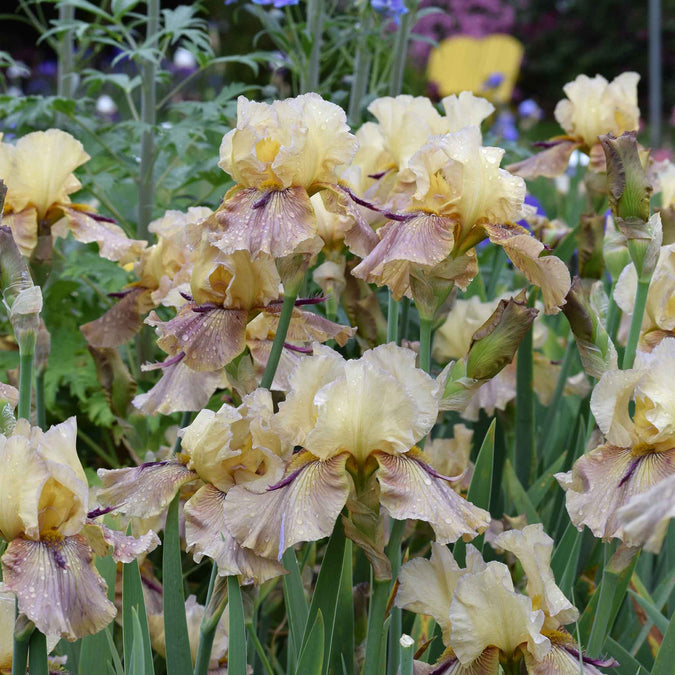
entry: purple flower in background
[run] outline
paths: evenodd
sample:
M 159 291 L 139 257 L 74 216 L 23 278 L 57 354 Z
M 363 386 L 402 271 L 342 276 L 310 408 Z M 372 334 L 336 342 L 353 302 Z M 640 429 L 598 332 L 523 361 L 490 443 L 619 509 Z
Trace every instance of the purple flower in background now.
M 491 130 L 495 134 L 508 141 L 518 141 L 519 133 L 515 123 L 515 116 L 509 110 L 502 110 L 499 114 Z
M 540 201 L 530 193 L 527 193 L 524 200 L 525 204 L 536 207 L 536 215 L 546 217 L 546 213 Z M 521 219 L 517 224 L 531 231 L 531 228 L 529 224 L 525 219 Z
M 371 6 L 373 10 L 387 18 L 391 18 L 398 25 L 400 21 L 400 16 L 408 12 L 408 8 L 404 5 L 403 0 L 371 0 Z
M 493 72 L 487 77 L 482 86 L 483 90 L 487 90 L 494 89 L 498 88 L 504 81 L 504 77 L 503 73 L 499 72 Z
M 299 4 L 299 0 L 251 0 L 253 4 L 262 5 L 272 5 L 276 8 L 281 8 L 286 6 L 295 5 Z M 234 4 L 238 0 L 225 0 L 226 5 Z
M 518 107 L 518 115 L 522 118 L 527 120 L 540 121 L 543 117 L 543 112 L 539 105 L 532 99 L 526 99 L 521 102 Z

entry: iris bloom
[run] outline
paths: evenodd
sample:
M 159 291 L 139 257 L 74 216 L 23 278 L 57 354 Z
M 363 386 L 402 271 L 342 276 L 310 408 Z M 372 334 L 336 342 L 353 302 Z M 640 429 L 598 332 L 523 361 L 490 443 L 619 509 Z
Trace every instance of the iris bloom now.
M 432 615 L 441 628 L 446 650 L 435 665 L 417 664 L 416 672 L 438 675 L 498 675 L 501 665 L 516 664 L 524 659 L 528 674 L 534 675 L 557 674 L 578 675 L 580 656 L 575 642 L 563 626 L 577 620 L 579 614 L 557 586 L 550 568 L 553 541 L 538 524 L 504 532 L 495 538 L 495 546 L 512 553 L 519 559 L 527 578 L 526 595 L 516 591 L 508 567 L 500 562 L 484 562 L 479 552 L 471 544 L 467 548 L 467 568 L 460 569 L 447 547 L 433 542 L 431 560 L 416 558 L 403 565 L 399 577 L 400 584 L 395 605 L 414 612 Z M 614 662 L 595 662 L 584 657 L 584 672 L 599 675 L 597 666 L 610 665 Z
M 115 348 L 121 346 L 140 330 L 143 316 L 160 304 L 170 307 L 181 307 L 185 302 L 184 297 L 180 295 L 181 291 L 188 291 L 193 260 L 197 249 L 191 245 L 190 228 L 196 226 L 213 212 L 206 207 L 190 207 L 186 213 L 168 210 L 163 217 L 150 223 L 149 229 L 157 238 L 157 242 L 143 251 L 134 268 L 138 280 L 122 291 L 113 295 L 121 299 L 101 317 L 82 326 L 81 330 L 91 345 L 97 348 Z
M 317 540 L 330 534 L 345 504 L 351 513 L 352 522 L 345 520 L 346 532 L 359 543 L 370 547 L 367 552 L 376 559 L 380 542 L 377 534 L 380 504 L 396 519 L 422 519 L 431 524 L 439 541 L 449 543 L 461 537 L 472 538 L 487 528 L 490 514 L 463 499 L 452 489 L 450 480 L 432 469 L 426 456 L 414 445 L 432 429 L 438 414 L 438 384 L 415 366 L 415 356 L 412 351 L 388 344 L 367 352 L 361 359 L 346 361 L 333 350 L 315 344 L 314 355 L 301 361 L 290 378 L 290 391 L 274 419 L 274 428 L 289 444 L 303 447 L 288 465 L 283 479 L 262 492 L 238 485 L 229 491 L 225 503 L 225 519 L 232 534 L 244 546 L 266 557 L 280 558 L 286 549 L 298 542 Z M 367 511 L 368 525 L 361 519 Z
M 223 203 L 209 223 L 209 241 L 227 254 L 246 249 L 254 259 L 261 253 L 277 259 L 293 254 L 314 254 L 321 248 L 310 196 L 323 189 L 335 190 L 338 182 L 336 169 L 349 163 L 357 147 L 356 139 L 349 131 L 344 111 L 338 106 L 322 99 L 318 94 L 310 93 L 269 104 L 250 101 L 243 96 L 238 99 L 237 124 L 221 141 L 219 166 L 233 177 L 236 184 L 226 195 Z
M 22 419 L 18 421 L 11 435 L 0 435 L 0 491 L 3 497 L 0 507 L 0 535 L 10 543 L 1 559 L 4 584 L 17 595 L 19 609 L 45 634 L 74 640 L 101 630 L 115 617 L 115 606 L 108 600 L 106 585 L 93 565 L 94 554 L 107 555 L 109 546 L 113 546 L 113 559 L 127 563 L 159 544 L 159 538 L 151 531 L 137 540 L 88 519 L 88 484 L 75 448 L 76 420 L 72 418 L 43 432 Z
M 573 81 L 562 87 L 567 98 L 558 102 L 554 113 L 557 121 L 565 131 L 566 135 L 554 138 L 544 144 L 548 148 L 539 154 L 508 167 L 512 171 L 525 178 L 534 178 L 538 176 L 556 177 L 564 172 L 574 151 L 580 149 L 590 155 L 592 165 L 604 166 L 604 157 L 597 137 L 604 134 L 612 134 L 617 137 L 627 131 L 638 131 L 640 114 L 637 102 L 637 86 L 640 76 L 634 72 L 625 72 L 618 76 L 610 83 L 601 74 L 591 78 L 581 74 Z
M 354 271 L 355 276 L 390 288 L 394 297 L 399 300 L 403 295 L 414 295 L 415 280 L 435 278 L 446 282 L 453 281 L 464 290 L 477 273 L 477 267 L 474 246 L 486 238 L 501 246 L 530 282 L 541 287 L 547 312 L 558 312 L 570 284 L 570 277 L 564 262 L 553 256 L 539 257 L 545 247 L 525 229 L 514 223 L 520 218 L 525 194 L 525 182 L 498 167 L 504 152 L 501 148 L 483 147 L 478 126 L 469 126 L 457 132 L 434 137 L 411 158 L 408 164 L 413 177 L 405 188 L 408 206 L 405 214 L 389 222 L 378 231 L 380 242 Z
M 675 244 L 661 247 L 658 260 L 650 283 L 641 330 L 639 348 L 646 350 L 652 350 L 663 338 L 675 336 Z M 637 288 L 637 274 L 634 263 L 631 263 L 625 267 L 618 280 L 615 288 L 614 297 L 621 310 L 630 316 L 633 312 Z
M 571 520 L 578 529 L 588 526 L 595 536 L 608 540 L 614 537 L 624 539 L 621 524 L 617 516 L 617 509 L 627 504 L 632 497 L 645 493 L 652 487 L 675 473 L 675 397 L 672 386 L 672 375 L 675 370 L 675 338 L 666 338 L 650 353 L 638 352 L 633 369 L 607 371 L 596 385 L 591 398 L 591 409 L 606 442 L 580 458 L 569 473 L 556 474 L 556 478 L 566 492 L 566 504 Z
M 260 490 L 282 478 L 285 460 L 289 459 L 292 448 L 269 429 L 273 414 L 272 399 L 269 391 L 260 389 L 245 397 L 238 409 L 226 404 L 217 412 L 202 410 L 191 425 L 182 430 L 182 454 L 165 461 L 147 463 L 137 467 L 98 471 L 103 487 L 96 496 L 100 503 L 127 518 L 152 518 L 164 512 L 177 492 L 186 484 L 201 481 L 201 485 L 184 505 L 186 545 L 197 563 L 205 556 L 214 560 L 221 575 L 241 575 L 245 578 L 261 582 L 283 573 L 283 568 L 274 560 L 264 558 L 238 545 L 224 519 L 223 504 L 227 493 L 241 484 Z
M 85 243 L 97 242 L 102 257 L 123 263 L 133 261 L 145 247 L 145 241 L 129 240 L 121 228 L 108 219 L 92 212 L 85 206 L 71 203 L 69 195 L 82 187 L 73 171 L 89 159 L 81 143 L 66 132 L 57 129 L 28 133 L 14 145 L 0 143 L 0 174 L 8 188 L 4 208 L 3 223 L 11 228 L 16 242 L 24 256 L 31 256 L 34 252 L 42 259 L 47 259 L 51 252 L 52 235 L 66 236 L 69 229 L 77 241 Z

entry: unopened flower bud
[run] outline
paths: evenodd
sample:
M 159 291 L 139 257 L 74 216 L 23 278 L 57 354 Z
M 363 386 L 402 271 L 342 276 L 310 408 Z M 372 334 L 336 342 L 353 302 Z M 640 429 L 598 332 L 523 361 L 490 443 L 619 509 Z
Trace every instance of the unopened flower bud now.
M 523 338 L 531 326 L 538 313 L 536 309 L 527 306 L 524 302 L 524 293 L 517 297 L 506 300 L 501 300 L 496 310 L 490 317 L 474 334 L 471 347 L 468 354 L 467 361 L 466 373 L 469 378 L 480 380 L 490 379 L 499 373 L 505 366 L 511 362 Z

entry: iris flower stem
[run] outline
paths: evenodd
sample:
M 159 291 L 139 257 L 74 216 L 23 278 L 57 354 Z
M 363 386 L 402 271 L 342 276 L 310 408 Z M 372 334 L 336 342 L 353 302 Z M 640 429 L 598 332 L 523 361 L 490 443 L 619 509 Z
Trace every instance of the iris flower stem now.
M 205 614 L 200 627 L 200 635 L 195 663 L 194 675 L 202 675 L 207 673 L 213 644 L 215 635 L 215 630 L 218 624 L 222 610 L 215 622 Z M 205 604 L 205 607 L 208 607 L 212 597 L 215 584 L 218 574 L 218 566 L 213 562 Z M 223 602 L 223 610 L 225 605 Z
M 615 340 L 621 315 L 621 311 L 614 299 L 614 291 L 616 286 L 616 282 L 613 282 L 610 292 L 607 316 L 606 329 L 608 334 L 613 341 Z
M 25 636 L 20 640 L 14 639 L 12 665 L 12 675 L 26 675 L 27 667 L 29 644 L 30 636 Z
M 420 317 L 420 368 L 427 373 L 430 373 L 431 365 L 431 346 L 432 320 Z
M 389 96 L 396 96 L 400 94 L 402 90 L 404 72 L 410 31 L 416 14 L 417 6 L 417 0 L 413 0 L 411 4 L 410 11 L 402 16 L 396 35 L 392 67 L 389 84 Z
M 391 611 L 391 619 L 389 629 L 389 638 L 387 660 L 387 671 L 388 675 L 396 675 L 400 662 L 402 669 L 401 673 L 405 672 L 401 661 L 402 649 L 399 645 L 399 641 L 402 635 L 402 612 L 400 608 L 393 607 Z M 396 579 L 400 570 L 401 562 L 401 543 L 406 523 L 406 520 L 400 520 L 390 519 L 390 536 L 387 548 L 387 554 L 391 564 L 392 570 L 392 578 Z
M 400 649 L 401 675 L 413 675 L 414 642 L 408 635 L 403 635 L 399 641 Z
M 47 645 L 46 640 L 46 636 L 36 629 L 35 629 L 31 636 L 29 643 L 29 675 L 48 675 Z
M 45 390 L 44 377 L 44 372 L 37 372 L 35 379 L 35 389 L 36 411 L 36 416 L 37 424 L 42 430 L 46 430 Z
M 363 675 L 381 675 L 383 656 L 382 651 L 382 633 L 385 617 L 386 608 L 391 586 L 391 580 L 373 581 L 373 591 L 371 596 L 368 620 L 366 648 L 365 660 L 363 670 Z
M 74 67 L 74 53 L 73 49 L 74 33 L 73 29 L 69 29 L 60 36 L 58 44 L 57 85 L 57 96 L 68 98 L 73 98 L 74 90 L 74 77 L 73 73 Z M 63 22 L 73 21 L 75 14 L 75 6 L 63 1 L 59 7 L 59 20 Z
M 622 363 L 622 369 L 629 369 L 633 367 L 638 342 L 644 314 L 650 282 L 650 278 L 642 281 L 638 281 L 634 310 L 632 317 L 628 339 Z
M 404 296 L 401 301 L 401 307 L 399 327 L 399 344 L 403 341 L 408 339 L 408 326 L 410 303 L 410 299 Z
M 368 45 L 368 37 L 372 24 L 372 17 L 369 3 L 363 3 L 359 20 L 361 28 L 357 35 L 357 42 L 351 86 L 348 111 L 348 121 L 351 126 L 357 126 L 361 119 L 361 107 L 366 94 L 372 57 Z
M 307 7 L 307 31 L 312 40 L 312 44 L 306 72 L 303 78 L 302 93 L 312 92 L 316 92 L 319 86 L 320 66 L 320 62 L 322 47 L 322 29 L 324 8 L 324 4 L 323 0 L 308 0 Z
M 18 418 L 30 420 L 31 396 L 33 368 L 34 348 L 26 349 L 22 349 L 20 344 L 20 375 L 19 398 L 17 414 Z
M 281 355 L 288 330 L 299 288 L 294 289 L 296 290 L 288 289 L 285 294 L 280 317 L 273 343 L 268 360 L 261 382 L 261 388 L 270 389 L 273 381 L 274 377 Z
M 399 303 L 394 298 L 390 290 L 389 292 L 387 324 L 387 343 L 391 342 L 398 343 L 398 337 Z

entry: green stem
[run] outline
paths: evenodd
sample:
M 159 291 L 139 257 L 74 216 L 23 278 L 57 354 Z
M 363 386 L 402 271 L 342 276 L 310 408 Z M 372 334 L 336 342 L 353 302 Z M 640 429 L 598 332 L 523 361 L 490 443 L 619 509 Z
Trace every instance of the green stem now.
M 26 675 L 27 668 L 30 634 L 22 636 L 22 639 L 18 639 L 14 637 L 13 647 L 12 668 L 12 675 Z
M 389 291 L 387 325 L 387 342 L 398 342 L 398 337 L 399 303 L 394 298 L 390 290 Z
M 48 675 L 47 647 L 46 636 L 35 628 L 31 636 L 29 644 L 29 675 Z
M 302 88 L 302 93 L 313 92 L 317 92 L 319 85 L 321 52 L 322 50 L 323 15 L 324 7 L 323 0 L 308 0 L 307 5 L 307 31 L 312 40 L 312 44 L 306 73 L 304 74 Z
M 254 627 L 252 623 L 246 623 L 248 629 L 247 633 L 254 645 L 257 654 L 267 675 L 274 675 L 274 671 L 265 652 L 264 648 L 257 635 Z
M 413 675 L 414 646 L 415 646 L 414 640 L 407 635 L 402 635 L 399 641 L 399 644 L 401 669 L 400 671 L 401 675 Z
M 532 328 L 525 335 L 518 349 L 516 368 L 516 430 L 515 453 L 515 471 L 523 487 L 527 490 L 530 480 L 530 473 L 535 461 L 534 407 L 533 384 L 533 345 Z
M 369 611 L 366 644 L 366 650 L 363 671 L 363 675 L 381 675 L 383 656 L 382 651 L 382 629 L 384 624 L 386 608 L 389 596 L 391 584 L 390 580 L 374 581 Z
M 389 84 L 389 96 L 396 96 L 400 94 L 402 90 L 403 78 L 407 54 L 409 36 L 413 21 L 416 15 L 417 2 L 413 1 L 407 13 L 402 16 L 396 36 L 392 66 Z
M 153 178 L 155 157 L 154 134 L 154 126 L 156 122 L 156 64 L 151 60 L 145 60 L 141 65 L 141 120 L 144 125 L 141 138 L 138 203 L 137 237 L 144 240 L 148 240 L 149 234 L 148 226 L 152 218 L 154 202 L 154 191 Z M 146 41 L 151 44 L 159 30 L 160 0 L 147 0 L 147 10 Z
M 431 346 L 432 324 L 432 320 L 420 317 L 420 368 L 427 373 L 430 373 L 431 365 Z
M 402 634 L 402 610 L 395 606 L 391 611 L 391 618 L 389 628 L 388 657 L 387 660 L 387 674 L 394 675 L 398 672 L 399 663 L 401 663 L 403 674 L 403 664 L 400 659 L 402 653 L 399 641 Z M 387 554 L 391 564 L 392 570 L 392 579 L 397 579 L 401 564 L 401 542 L 406 523 L 406 520 L 398 520 L 390 519 L 391 528 L 389 542 L 387 548 Z
M 364 3 L 360 13 L 359 22 L 361 27 L 357 34 L 357 42 L 349 101 L 348 114 L 349 124 L 353 127 L 358 125 L 361 120 L 361 107 L 367 92 L 369 75 L 372 58 L 368 45 L 368 37 L 372 24 L 372 14 L 368 3 Z
M 179 426 L 179 430 L 186 427 L 191 423 L 192 419 L 192 411 L 184 411 L 181 416 L 181 420 Z M 181 437 L 177 436 L 172 450 L 173 454 L 180 452 L 181 448 Z
M 281 314 L 268 360 L 261 382 L 261 388 L 270 388 L 279 362 L 290 323 L 298 292 L 298 288 L 294 290 L 288 289 L 284 297 Z
M 621 311 L 614 299 L 614 292 L 616 285 L 615 281 L 612 285 L 609 297 L 609 303 L 608 307 L 606 329 L 609 336 L 614 342 L 615 340 L 621 316 Z
M 57 96 L 67 98 L 73 98 L 74 92 L 74 81 L 73 77 L 74 63 L 73 40 L 73 29 L 68 29 L 60 36 L 58 46 Z M 59 5 L 59 20 L 64 22 L 73 20 L 75 15 L 75 7 L 68 2 L 61 2 Z
M 238 578 L 235 576 L 228 576 L 229 625 L 228 675 L 246 675 L 247 671 L 246 656 L 246 633 L 242 598 Z
M 403 341 L 408 339 L 408 325 L 410 305 L 410 298 L 403 296 L 401 303 L 401 307 L 399 327 L 399 338 L 398 342 L 399 344 Z
M 629 335 L 622 363 L 622 369 L 628 369 L 632 368 L 635 357 L 638 342 L 646 304 L 649 287 L 650 283 L 650 279 L 642 281 L 638 281 L 634 310 L 631 320 Z
M 45 396 L 44 372 L 36 373 L 35 382 L 36 416 L 37 424 L 42 430 L 46 430 L 47 427 L 46 422 Z
M 222 610 L 217 616 L 207 618 L 206 613 L 205 614 L 200 627 L 200 636 L 194 671 L 194 675 L 204 675 L 208 672 L 208 668 L 215 634 L 215 630 L 222 614 Z M 205 604 L 205 607 L 208 607 L 212 597 L 215 584 L 218 574 L 218 569 L 217 564 L 213 563 Z M 223 611 L 225 606 L 223 602 Z
M 32 379 L 33 369 L 34 349 L 30 349 L 25 351 L 20 348 L 20 375 L 19 400 L 17 414 L 17 418 L 30 420 Z

